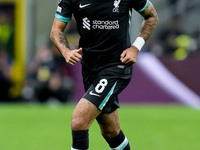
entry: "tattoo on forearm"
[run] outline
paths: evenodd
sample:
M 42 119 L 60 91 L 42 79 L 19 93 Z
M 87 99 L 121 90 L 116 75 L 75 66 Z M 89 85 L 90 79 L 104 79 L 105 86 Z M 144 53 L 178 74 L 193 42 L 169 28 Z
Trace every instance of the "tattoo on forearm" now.
M 149 36 L 150 37 L 158 22 L 158 17 L 156 12 L 152 4 L 151 5 L 150 1 L 147 7 L 143 13 L 141 13 L 142 15 L 145 19 L 145 21 L 143 22 L 140 34 L 145 40 L 148 40 Z
M 63 33 L 59 33 L 59 40 L 60 44 L 66 45 L 64 46 L 67 48 L 69 48 L 69 46 L 68 42 L 65 37 Z

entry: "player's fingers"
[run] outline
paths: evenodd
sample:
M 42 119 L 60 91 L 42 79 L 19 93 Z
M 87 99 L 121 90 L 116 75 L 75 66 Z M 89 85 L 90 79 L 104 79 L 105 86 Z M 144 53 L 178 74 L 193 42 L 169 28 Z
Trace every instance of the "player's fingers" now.
M 133 64 L 137 61 L 132 60 L 131 58 L 126 58 L 128 59 L 125 59 L 123 63 L 126 64 Z
M 79 61 L 79 59 L 76 55 L 78 54 L 76 52 L 72 52 L 70 55 L 69 54 L 67 58 L 66 56 L 66 60 L 68 60 L 68 62 L 73 61 Z
M 127 64 L 129 60 L 127 57 L 123 57 L 125 58 L 121 59 L 121 62 L 125 64 Z
M 80 53 L 75 53 L 74 55 L 78 60 L 79 58 L 79 62 L 82 58 L 82 55 L 78 54 Z
M 72 59 L 68 62 L 68 64 L 73 65 L 74 65 L 78 62 Z
M 125 57 L 126 55 L 126 51 L 123 51 L 120 57 L 121 62 Z
M 72 59 L 72 60 L 77 62 L 81 60 L 79 57 L 81 56 L 75 55 Z
M 77 64 L 76 63 L 80 60 L 73 55 L 70 55 L 72 56 L 69 56 L 65 58 L 67 63 L 71 65 Z
M 135 63 L 133 59 L 130 57 L 126 57 L 128 56 L 124 57 L 125 58 L 120 61 L 124 64 L 131 64 Z
M 79 48 L 78 52 L 79 54 L 82 50 L 82 48 Z
M 77 49 L 79 50 L 74 50 L 78 53 L 80 53 L 82 50 L 82 48 Z
M 78 48 L 80 49 L 74 51 L 77 52 L 73 55 L 79 59 L 79 62 L 82 58 L 82 55 L 78 54 L 82 51 L 82 48 Z

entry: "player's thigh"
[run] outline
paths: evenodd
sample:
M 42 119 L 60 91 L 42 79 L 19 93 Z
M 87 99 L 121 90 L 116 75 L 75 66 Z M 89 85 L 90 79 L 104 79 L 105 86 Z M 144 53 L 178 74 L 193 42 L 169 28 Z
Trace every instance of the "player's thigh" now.
M 72 130 L 76 130 L 74 131 L 81 130 L 85 130 L 89 129 L 90 126 L 95 119 L 101 112 L 96 106 L 89 101 L 83 98 L 78 102 L 78 103 L 74 110 L 73 114 L 72 115 L 72 123 L 71 121 Z
M 103 135 L 106 140 L 108 140 L 112 138 L 117 136 L 119 134 L 120 130 L 120 125 L 119 121 L 118 112 L 116 109 L 114 112 L 110 113 L 101 113 L 96 119 L 100 127 L 102 135 Z

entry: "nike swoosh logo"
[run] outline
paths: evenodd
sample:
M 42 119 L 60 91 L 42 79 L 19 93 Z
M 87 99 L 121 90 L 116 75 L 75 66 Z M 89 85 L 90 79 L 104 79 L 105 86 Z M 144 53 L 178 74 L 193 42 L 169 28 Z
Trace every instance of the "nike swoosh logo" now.
M 93 93 L 93 91 L 89 91 L 91 92 L 89 94 L 94 96 L 101 97 L 100 95 Z
M 84 5 L 80 4 L 79 7 L 82 8 L 86 7 L 92 4 L 90 3 Z

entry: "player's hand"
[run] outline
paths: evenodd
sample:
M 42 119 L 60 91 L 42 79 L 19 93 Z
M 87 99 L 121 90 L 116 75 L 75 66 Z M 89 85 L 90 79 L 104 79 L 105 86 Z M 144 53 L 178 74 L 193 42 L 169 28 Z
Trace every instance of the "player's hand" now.
M 68 64 L 73 65 L 74 65 L 82 59 L 82 57 L 80 53 L 82 50 L 82 48 L 78 48 L 80 49 L 70 50 L 66 50 L 63 56 L 64 56 L 65 59 Z
M 137 57 L 139 50 L 134 46 L 130 46 L 132 47 L 128 48 L 122 52 L 124 53 L 121 54 L 121 58 L 120 59 L 122 63 L 127 64 L 132 64 L 136 62 L 137 61 Z

